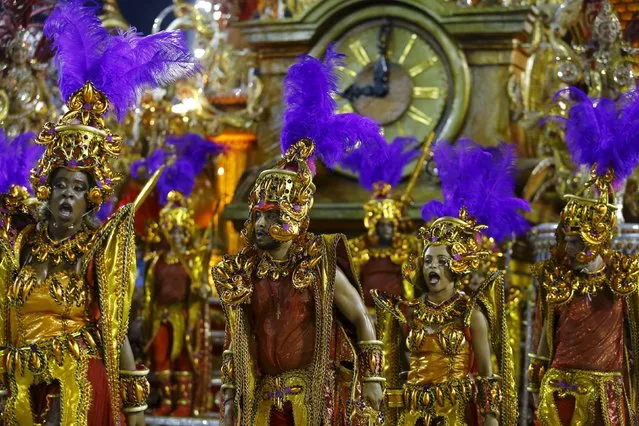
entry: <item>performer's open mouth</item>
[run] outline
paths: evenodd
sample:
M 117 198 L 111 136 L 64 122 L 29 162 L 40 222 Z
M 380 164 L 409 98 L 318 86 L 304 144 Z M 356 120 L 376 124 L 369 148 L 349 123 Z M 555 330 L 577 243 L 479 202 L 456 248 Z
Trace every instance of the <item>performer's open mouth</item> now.
M 436 285 L 440 280 L 440 275 L 434 272 L 430 272 L 428 276 L 429 280 L 429 284 L 434 285 Z
M 73 213 L 73 206 L 69 203 L 65 201 L 64 201 L 58 206 L 59 214 L 62 218 L 67 219 L 71 217 Z

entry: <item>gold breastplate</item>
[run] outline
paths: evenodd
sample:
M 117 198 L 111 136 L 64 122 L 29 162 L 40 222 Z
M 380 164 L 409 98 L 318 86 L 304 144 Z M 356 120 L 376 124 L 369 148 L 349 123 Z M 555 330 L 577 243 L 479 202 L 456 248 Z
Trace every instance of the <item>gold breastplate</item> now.
M 8 301 L 11 306 L 17 307 L 26 305 L 30 297 L 34 292 L 40 293 L 47 292 L 52 301 L 59 305 L 86 306 L 89 296 L 88 289 L 84 281 L 77 274 L 64 271 L 57 271 L 40 282 L 34 268 L 29 265 L 25 265 L 20 271 L 16 279 L 8 289 Z
M 410 324 L 410 330 L 406 341 L 410 354 L 410 370 L 408 380 L 409 384 L 422 385 L 446 382 L 450 380 L 461 379 L 468 375 L 470 367 L 470 356 L 471 352 L 470 343 L 466 338 L 465 330 L 471 305 L 470 299 L 462 293 L 458 293 L 450 301 L 438 306 L 421 301 L 414 302 L 413 320 Z
M 22 267 L 13 283 L 9 287 L 7 297 L 11 315 L 11 325 L 12 343 L 19 345 L 28 344 L 63 334 L 71 334 L 77 332 L 89 322 L 88 308 L 92 300 L 90 289 L 85 281 L 75 273 L 66 271 L 61 271 L 51 274 L 45 280 L 40 281 L 34 268 L 29 265 Z

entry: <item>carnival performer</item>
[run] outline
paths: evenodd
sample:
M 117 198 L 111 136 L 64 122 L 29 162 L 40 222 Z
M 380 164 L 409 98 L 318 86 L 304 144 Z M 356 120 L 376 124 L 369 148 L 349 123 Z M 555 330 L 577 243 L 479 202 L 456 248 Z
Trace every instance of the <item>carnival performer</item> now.
M 530 389 L 538 403 L 538 422 L 542 425 L 602 425 L 621 426 L 637 424 L 639 365 L 639 298 L 637 289 L 639 280 L 639 262 L 635 256 L 627 256 L 610 248 L 616 227 L 617 209 L 615 205 L 614 188 L 625 181 L 639 162 L 639 148 L 636 137 L 639 127 L 639 101 L 624 96 L 619 102 L 604 98 L 593 101 L 577 88 L 571 88 L 556 95 L 572 105 L 568 118 L 564 120 L 567 146 L 574 162 L 591 170 L 590 178 L 580 193 L 565 196 L 567 202 L 561 213 L 551 258 L 536 265 L 533 271 L 539 285 L 538 316 L 541 331 L 537 352 L 530 355 L 529 375 Z
M 361 141 L 370 155 L 380 154 L 378 142 L 385 143 L 376 124 L 369 119 L 353 114 L 334 114 L 335 102 L 331 96 L 338 86 L 333 70 L 342 60 L 330 47 L 323 62 L 304 54 L 287 72 L 284 91 L 286 106 L 281 139 L 284 156 L 273 169 L 262 171 L 249 196 L 250 216 L 241 235 L 246 245 L 237 255 L 225 257 L 212 271 L 214 281 L 221 298 L 227 318 L 228 345 L 223 357 L 224 421 L 226 425 L 284 425 L 313 426 L 346 424 L 355 410 L 364 411 L 371 421 L 376 421 L 381 398 L 382 366 L 381 343 L 376 339 L 374 327 L 366 312 L 359 287 L 353 275 L 345 239 L 342 235 L 313 235 L 308 229 L 315 188 L 309 162 L 315 155 L 331 168 Z M 355 392 L 360 385 L 364 402 L 358 400 Z
M 403 218 L 406 200 L 391 198 L 392 188 L 398 184 L 401 179 L 404 168 L 419 155 L 414 138 L 398 137 L 389 144 L 382 145 L 386 151 L 383 155 L 372 157 L 360 154 L 361 150 L 357 150 L 346 158 L 343 165 L 359 174 L 359 184 L 372 193 L 371 200 L 364 204 L 364 223 L 367 233 L 349 241 L 353 263 L 364 293 L 365 305 L 374 310 L 374 304 L 370 291 L 376 289 L 386 294 L 411 300 L 413 293 L 412 285 L 404 282 L 401 269 L 411 254 L 416 257 L 419 253 L 419 241 L 414 235 L 402 232 L 405 225 Z
M 195 184 L 195 179 L 212 156 L 219 154 L 222 150 L 220 146 L 195 134 L 167 137 L 167 150 L 160 148 L 149 159 L 132 165 L 132 169 L 143 167 L 147 169 L 147 173 L 153 173 L 164 163 L 168 163 L 157 185 L 158 198 L 165 204 L 159 214 L 159 221 L 147 224 L 147 241 L 150 246 L 146 256 L 147 264 L 144 291 L 144 316 L 148 338 L 147 351 L 151 357 L 151 370 L 160 383 L 161 404 L 153 411 L 153 415 L 179 417 L 186 417 L 192 415 L 194 380 L 205 380 L 209 385 L 210 380 L 198 374 L 199 360 L 194 357 L 196 325 L 201 315 L 202 298 L 207 298 L 210 293 L 208 278 L 205 271 L 207 247 L 195 224 L 194 213 L 188 198 Z
M 468 139 L 461 139 L 453 146 L 446 142 L 438 142 L 434 148 L 434 158 L 441 181 L 444 202 L 432 201 L 425 205 L 422 213 L 425 221 L 436 218 L 431 224 L 421 228 L 419 234 L 425 248 L 416 263 L 404 270 L 412 282 L 426 289 L 424 296 L 411 301 L 385 296 L 373 291 L 378 310 L 378 320 L 383 322 L 383 342 L 396 350 L 390 350 L 386 363 L 388 420 L 394 425 L 479 425 L 516 425 L 516 395 L 512 386 L 512 362 L 505 328 L 503 274 L 498 272 L 487 278 L 476 292 L 468 294 L 461 290 L 463 276 L 477 270 L 489 253 L 480 247 L 481 234 L 489 232 L 491 226 L 515 228 L 527 226 L 520 211 L 529 207 L 526 202 L 514 196 L 514 155 L 512 146 L 502 144 L 497 148 L 483 148 Z M 406 335 L 409 370 L 405 384 L 399 378 L 402 362 L 402 334 Z M 499 371 L 493 371 L 491 354 L 496 355 Z
M 123 424 L 143 426 L 148 390 L 145 367 L 136 368 L 126 335 L 131 298 L 135 277 L 135 253 L 132 224 L 136 203 L 123 207 L 102 225 L 93 218 L 101 203 L 109 199 L 119 179 L 109 162 L 120 153 L 121 139 L 105 126 L 104 121 L 109 106 L 113 106 L 120 117 L 134 102 L 137 90 L 142 86 L 168 83 L 193 73 L 197 68 L 180 33 L 172 32 L 143 38 L 131 33 L 111 37 L 100 23 L 93 8 L 85 7 L 82 1 L 60 2 L 46 21 L 44 31 L 55 47 L 61 91 L 69 110 L 55 123 L 46 123 L 35 142 L 47 148 L 30 174 L 30 182 L 41 205 L 38 214 L 19 221 L 28 225 L 15 230 L 18 236 L 0 240 L 0 304 L 0 342 L 4 383 L 8 391 L 8 398 L 3 414 L 6 423 L 12 425 L 56 424 L 101 425 Z M 6 218 L 16 211 L 10 203 L 2 212 Z

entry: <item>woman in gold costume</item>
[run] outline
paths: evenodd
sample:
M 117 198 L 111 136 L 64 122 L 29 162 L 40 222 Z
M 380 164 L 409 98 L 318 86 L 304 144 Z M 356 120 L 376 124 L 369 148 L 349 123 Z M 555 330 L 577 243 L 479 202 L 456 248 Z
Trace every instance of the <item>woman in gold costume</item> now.
M 434 201 L 424 206 L 423 215 L 426 221 L 435 215 L 439 218 L 418 232 L 425 248 L 415 264 L 405 269 L 406 276 L 417 286 L 425 290 L 425 296 L 410 301 L 390 298 L 373 292 L 378 309 L 379 326 L 384 332 L 383 340 L 385 345 L 388 419 L 392 424 L 433 426 L 492 425 L 514 425 L 516 421 L 516 397 L 512 383 L 512 366 L 504 320 L 504 297 L 503 274 L 498 271 L 486 279 L 475 292 L 468 294 L 461 290 L 464 276 L 477 270 L 490 253 L 481 247 L 481 238 L 487 224 L 496 225 L 493 237 L 499 238 L 501 232 L 525 230 L 525 223 L 519 212 L 528 205 L 513 196 L 512 166 L 515 160 L 511 148 L 504 144 L 497 148 L 483 148 L 468 140 L 459 140 L 455 147 L 441 142 L 434 147 L 435 158 L 442 183 L 445 203 Z M 402 382 L 402 334 L 406 336 L 405 343 L 409 353 L 407 379 Z M 497 372 L 493 367 L 492 354 L 496 357 Z M 463 179 L 470 174 L 475 176 L 473 180 Z M 499 217 L 494 213 L 499 205 Z
M 0 241 L 0 340 L 2 374 L 8 398 L 3 414 L 6 424 L 25 426 L 39 424 L 82 425 L 143 425 L 149 388 L 144 367 L 137 368 L 126 336 L 131 299 L 136 275 L 133 217 L 136 203 L 125 206 L 102 225 L 93 218 L 100 205 L 110 197 L 119 179 L 109 162 L 120 154 L 121 139 L 105 127 L 104 119 L 110 100 L 121 116 L 131 104 L 138 86 L 171 81 L 159 77 L 166 68 L 158 63 L 161 57 L 176 59 L 187 49 L 180 33 L 164 34 L 162 44 L 130 34 L 111 37 L 102 27 L 92 8 L 84 7 L 82 1 L 59 3 L 45 24 L 45 34 L 53 40 L 60 77 L 60 89 L 69 109 L 58 122 L 45 124 L 36 141 L 47 148 L 30 174 L 30 181 L 41 207 L 29 209 L 25 202 L 25 191 L 16 191 L 3 198 L 2 220 L 4 227 Z M 134 75 L 139 66 L 146 66 L 150 74 Z M 177 77 L 185 75 L 185 68 L 171 75 Z M 165 37 L 171 37 L 175 43 L 169 45 Z M 137 62 L 129 60 L 138 54 Z M 140 54 L 140 45 L 146 54 Z

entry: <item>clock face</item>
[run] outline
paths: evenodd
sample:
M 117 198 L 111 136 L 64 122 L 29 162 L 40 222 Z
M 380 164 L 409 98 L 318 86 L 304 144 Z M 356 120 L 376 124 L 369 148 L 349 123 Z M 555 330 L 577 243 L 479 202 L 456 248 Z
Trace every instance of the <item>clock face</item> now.
M 370 117 L 382 125 L 385 137 L 389 141 L 398 136 L 412 136 L 421 141 L 432 131 L 439 132 L 451 111 L 450 102 L 453 97 L 453 74 L 451 66 L 441 46 L 428 32 L 413 24 L 398 18 L 388 19 L 384 18 L 365 22 L 349 30 L 335 41 L 336 50 L 346 55 L 344 67 L 340 69 L 341 73 L 340 94 L 337 98 L 338 112 L 355 112 Z

